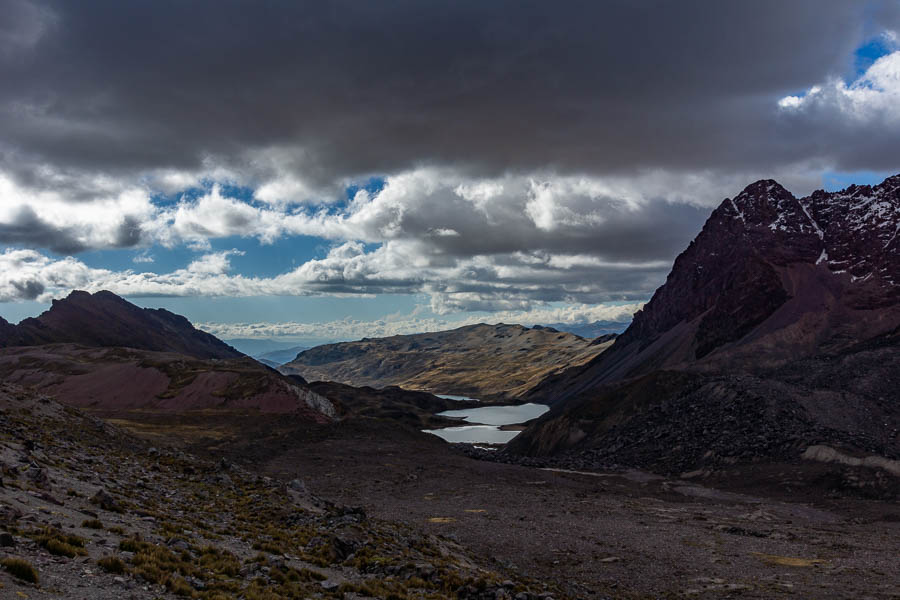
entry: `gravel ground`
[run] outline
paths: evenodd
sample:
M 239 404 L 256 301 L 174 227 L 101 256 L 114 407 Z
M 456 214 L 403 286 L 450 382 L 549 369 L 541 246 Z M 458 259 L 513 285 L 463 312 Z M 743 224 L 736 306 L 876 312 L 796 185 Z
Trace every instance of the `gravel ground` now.
M 282 438 L 279 453 L 244 453 L 244 460 L 258 460 L 270 474 L 286 478 L 302 477 L 310 489 L 343 503 L 363 506 L 369 514 L 411 525 L 429 533 L 445 536 L 515 572 L 564 585 L 574 597 L 833 598 L 899 598 L 900 586 L 897 558 L 900 554 L 900 508 L 895 504 L 843 496 L 825 497 L 820 489 L 803 483 L 822 480 L 823 464 L 755 466 L 693 479 L 668 479 L 637 471 L 618 473 L 583 473 L 547 470 L 472 460 L 441 441 L 373 422 L 333 427 L 312 437 L 304 432 Z M 792 487 L 772 486 L 774 480 L 789 481 Z

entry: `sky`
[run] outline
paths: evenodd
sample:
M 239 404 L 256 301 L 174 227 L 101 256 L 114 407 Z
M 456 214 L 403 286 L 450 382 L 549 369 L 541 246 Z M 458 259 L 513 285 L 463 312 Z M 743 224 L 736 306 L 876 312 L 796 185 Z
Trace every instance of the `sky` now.
M 222 338 L 253 337 L 324 341 L 430 330 L 483 321 L 535 323 L 625 321 L 663 283 L 675 256 L 692 240 L 713 208 L 757 179 L 775 178 L 796 194 L 876 182 L 900 171 L 900 2 L 827 0 L 534 2 L 525 1 L 385 2 L 83 1 L 0 0 L 0 263 L 0 315 L 12 322 L 37 314 L 73 289 L 111 290 L 142 306 L 168 307 Z

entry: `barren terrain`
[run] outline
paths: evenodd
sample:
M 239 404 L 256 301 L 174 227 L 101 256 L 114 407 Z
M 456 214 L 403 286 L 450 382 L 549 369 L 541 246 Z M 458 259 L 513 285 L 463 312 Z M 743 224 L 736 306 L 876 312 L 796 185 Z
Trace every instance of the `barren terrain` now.
M 896 598 L 900 592 L 900 577 L 896 572 L 896 557 L 900 552 L 900 511 L 895 503 L 864 499 L 849 482 L 873 477 L 873 470 L 802 461 L 771 465 L 752 465 L 680 478 L 665 478 L 642 471 L 579 473 L 474 460 L 437 438 L 381 421 L 364 419 L 320 426 L 273 427 L 266 421 L 242 430 L 245 437 L 198 441 L 182 434 L 182 443 L 215 456 L 223 453 L 278 479 L 302 478 L 310 489 L 342 503 L 363 506 L 367 512 L 459 543 L 478 555 L 497 560 L 497 567 L 561 586 L 573 598 L 733 597 Z

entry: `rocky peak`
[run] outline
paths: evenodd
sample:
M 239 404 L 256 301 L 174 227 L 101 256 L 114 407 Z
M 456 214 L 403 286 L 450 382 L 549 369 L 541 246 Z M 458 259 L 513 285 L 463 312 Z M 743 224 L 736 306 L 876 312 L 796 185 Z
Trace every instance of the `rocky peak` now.
M 862 319 L 857 329 L 869 331 L 894 323 L 894 316 L 866 321 L 882 308 L 894 315 L 900 302 L 900 174 L 876 186 L 853 186 L 838 192 L 819 191 L 799 199 L 773 180 L 756 181 L 733 198 L 727 198 L 714 210 L 699 234 L 676 259 L 668 278 L 609 351 L 599 356 L 590 368 L 591 381 L 609 380 L 661 364 L 678 364 L 699 359 L 756 331 L 757 336 L 783 331 L 805 318 L 810 325 L 797 327 L 784 339 L 767 346 L 769 354 L 813 351 L 840 330 L 844 340 L 854 338 L 854 319 Z M 781 316 L 762 327 L 777 311 Z M 794 348 L 784 345 L 789 338 Z
M 141 308 L 108 291 L 100 291 L 93 294 L 83 291 L 73 291 L 64 299 L 53 301 L 50 309 L 35 318 L 26 319 L 17 325 L 5 327 L 0 322 L 0 346 L 29 346 L 56 343 L 73 343 L 86 346 L 107 347 L 120 346 L 154 351 L 175 352 L 201 358 L 228 358 L 241 357 L 241 353 L 209 334 L 198 330 L 185 318 L 165 310 Z

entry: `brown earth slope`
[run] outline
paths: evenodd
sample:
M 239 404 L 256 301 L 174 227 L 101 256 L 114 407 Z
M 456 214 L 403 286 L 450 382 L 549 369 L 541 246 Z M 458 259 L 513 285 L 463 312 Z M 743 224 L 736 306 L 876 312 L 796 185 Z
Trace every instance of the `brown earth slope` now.
M 408 335 L 324 345 L 303 352 L 294 360 L 280 367 L 281 372 L 299 374 L 309 381 L 326 380 L 358 386 L 384 387 L 394 385 L 407 389 L 468 396 L 480 399 L 497 399 L 517 397 L 549 375 L 570 366 L 579 365 L 594 358 L 609 346 L 609 342 L 597 344 L 575 335 L 546 328 L 529 328 L 518 325 L 493 325 L 479 324 L 447 331 Z
M 228 410 L 248 410 L 272 413 L 290 413 L 299 418 L 315 422 L 325 422 L 336 416 L 337 410 L 332 402 L 308 389 L 303 382 L 282 375 L 247 357 L 224 360 L 204 360 L 171 353 L 153 352 L 128 348 L 91 348 L 69 344 L 53 344 L 44 346 L 0 348 L 0 380 L 21 385 L 51 396 L 68 405 L 95 410 L 108 411 L 152 410 L 170 413 L 211 409 Z

